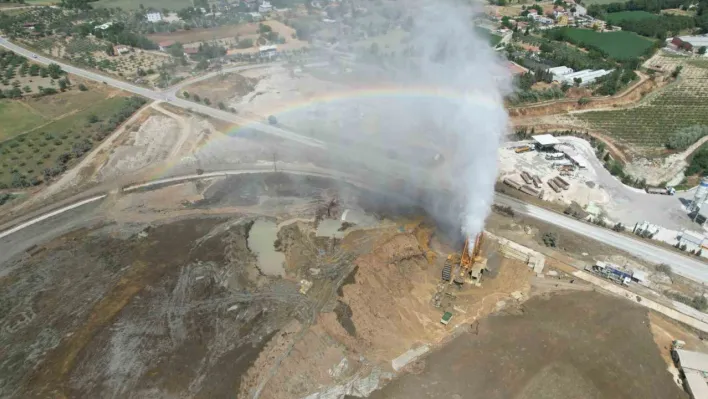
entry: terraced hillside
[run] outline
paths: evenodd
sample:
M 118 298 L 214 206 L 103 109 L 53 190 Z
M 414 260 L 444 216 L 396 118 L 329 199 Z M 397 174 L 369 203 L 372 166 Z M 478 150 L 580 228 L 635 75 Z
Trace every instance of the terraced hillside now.
M 669 136 L 677 130 L 688 126 L 708 124 L 708 61 L 689 61 L 685 59 L 662 56 L 656 56 L 647 62 L 652 65 L 661 65 L 664 70 L 669 71 L 682 64 L 683 68 L 677 81 L 669 85 L 645 100 L 635 107 L 621 110 L 594 111 L 579 114 L 575 116 L 587 123 L 589 128 L 606 133 L 609 136 L 636 147 L 643 152 L 652 152 L 651 150 L 663 149 Z

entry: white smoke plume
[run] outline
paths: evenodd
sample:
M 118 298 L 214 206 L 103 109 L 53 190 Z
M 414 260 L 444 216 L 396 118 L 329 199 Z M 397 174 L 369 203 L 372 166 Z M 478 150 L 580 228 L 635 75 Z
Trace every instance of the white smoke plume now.
M 472 22 L 476 11 L 473 5 L 430 0 L 416 2 L 395 2 L 405 16 L 410 16 L 414 23 L 404 43 L 364 54 L 358 69 L 368 71 L 366 78 L 346 84 L 357 87 L 395 87 L 396 95 L 355 96 L 347 101 L 320 105 L 297 117 L 302 124 L 310 121 L 309 130 L 320 129 L 323 136 L 335 130 L 346 147 L 345 154 L 330 152 L 334 163 L 357 162 L 367 170 L 361 174 L 372 183 L 378 178 L 389 188 L 392 175 L 405 176 L 406 196 L 414 198 L 439 222 L 448 227 L 459 227 L 465 235 L 474 235 L 481 231 L 492 204 L 497 171 L 497 155 L 500 142 L 508 127 L 508 119 L 502 99 L 510 87 L 510 75 L 503 61 L 491 47 L 487 38 L 480 35 Z M 444 162 L 431 166 L 431 161 L 437 153 L 442 154 Z M 316 129 L 311 123 L 317 120 Z

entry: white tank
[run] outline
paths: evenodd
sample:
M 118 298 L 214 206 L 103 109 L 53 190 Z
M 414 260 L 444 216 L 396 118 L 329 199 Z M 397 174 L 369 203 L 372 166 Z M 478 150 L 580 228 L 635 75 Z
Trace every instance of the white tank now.
M 696 191 L 694 198 L 694 202 L 699 203 L 701 203 L 705 201 L 708 197 L 708 177 L 703 177 Z
M 708 197 L 708 177 L 703 177 L 695 193 L 693 201 L 691 205 L 691 212 L 701 207 Z

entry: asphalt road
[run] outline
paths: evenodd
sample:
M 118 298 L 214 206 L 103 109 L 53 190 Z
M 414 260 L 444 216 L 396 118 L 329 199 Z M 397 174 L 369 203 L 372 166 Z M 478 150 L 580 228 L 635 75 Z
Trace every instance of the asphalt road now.
M 497 194 L 494 202 L 498 204 L 512 207 L 516 213 L 537 219 L 574 232 L 610 246 L 620 249 L 652 263 L 664 263 L 670 265 L 675 273 L 701 283 L 708 282 L 708 265 L 698 260 L 652 244 L 620 234 L 610 230 L 576 220 L 554 212 L 535 206 L 527 204 L 512 198 Z M 137 184 L 124 188 L 123 192 L 127 193 L 140 188 L 147 188 L 167 183 L 249 173 L 256 173 L 268 171 L 271 167 L 262 164 L 237 170 L 230 170 L 178 176 Z M 32 225 L 84 205 L 103 199 L 108 194 L 101 194 L 71 204 L 41 215 L 0 233 L 1 239 Z M 365 182 L 358 181 L 345 174 L 315 167 L 299 168 L 291 168 L 279 166 L 279 170 L 289 173 L 327 177 L 333 177 L 360 186 L 365 186 Z
M 72 66 L 40 55 L 10 42 L 4 38 L 0 37 L 0 46 L 4 47 L 39 63 L 43 64 L 56 63 L 65 71 L 77 76 L 103 83 L 156 101 L 165 101 L 175 106 L 242 126 L 247 126 L 252 129 L 278 137 L 314 147 L 325 148 L 325 143 L 320 140 L 315 139 L 259 121 L 237 115 L 176 97 L 176 92 L 181 86 L 165 91 L 157 91 L 142 87 L 107 76 Z M 229 68 L 232 71 L 251 69 L 255 66 L 248 66 Z
M 670 265 L 675 273 L 698 282 L 708 282 L 708 264 L 702 262 L 696 258 L 683 255 L 674 251 L 656 246 L 642 240 L 631 238 L 608 229 L 587 223 L 508 197 L 497 194 L 495 200 L 497 204 L 509 206 L 516 212 L 554 225 L 627 252 L 649 262 L 657 264 L 664 263 Z

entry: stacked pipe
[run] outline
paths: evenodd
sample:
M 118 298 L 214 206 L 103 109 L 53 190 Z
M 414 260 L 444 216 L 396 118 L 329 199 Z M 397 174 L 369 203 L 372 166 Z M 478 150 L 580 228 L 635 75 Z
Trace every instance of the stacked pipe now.
M 555 179 L 549 179 L 548 181 L 548 185 L 557 193 L 559 193 L 561 190 L 557 183 L 553 180 Z
M 526 184 L 532 184 L 533 181 L 529 173 L 525 171 L 524 170 L 521 174 L 522 179 L 524 180 Z
M 521 184 L 511 179 L 507 178 L 503 180 L 503 183 L 518 190 L 521 189 Z
M 532 177 L 533 181 L 533 182 L 536 188 L 540 188 L 542 185 L 541 179 L 537 176 L 539 175 L 535 175 Z
M 566 180 L 559 176 L 554 178 L 556 184 L 564 190 L 568 190 L 569 186 L 569 184 Z

